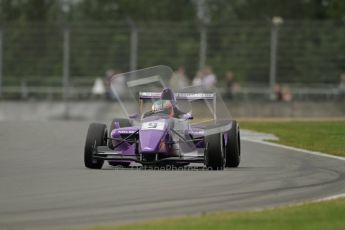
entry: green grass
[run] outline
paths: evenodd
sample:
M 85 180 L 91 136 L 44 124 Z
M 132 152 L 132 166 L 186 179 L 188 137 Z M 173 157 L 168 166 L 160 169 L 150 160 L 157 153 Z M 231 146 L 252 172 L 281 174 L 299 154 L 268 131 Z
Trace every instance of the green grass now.
M 345 199 L 338 199 L 338 200 L 316 203 L 306 204 L 299 206 L 279 208 L 256 212 L 238 212 L 236 213 L 226 212 L 211 214 L 195 217 L 176 218 L 172 219 L 146 222 L 137 224 L 133 224 L 121 226 L 98 227 L 83 229 L 86 230 L 110 230 L 114 229 L 121 230 L 130 230 L 139 229 L 146 230 L 164 229 L 168 230 L 183 229 L 199 230 L 210 229 L 239 230 L 244 229 L 249 230 L 253 229 L 254 230 L 262 229 L 269 230 L 288 230 L 311 229 L 316 230 L 339 229 L 345 229 Z
M 345 121 L 287 121 L 283 122 L 279 121 L 265 121 L 261 122 L 253 121 L 240 121 L 241 128 L 262 132 L 275 134 L 280 140 L 274 142 L 282 144 L 306 149 L 310 150 L 323 152 L 341 156 L 345 156 Z

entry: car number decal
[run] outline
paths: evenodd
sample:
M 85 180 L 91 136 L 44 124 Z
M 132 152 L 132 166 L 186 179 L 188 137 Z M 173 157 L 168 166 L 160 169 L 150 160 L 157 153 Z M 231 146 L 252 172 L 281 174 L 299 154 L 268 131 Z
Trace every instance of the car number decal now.
M 142 130 L 152 130 L 150 129 L 157 130 L 163 130 L 164 128 L 164 122 L 146 122 L 142 124 Z

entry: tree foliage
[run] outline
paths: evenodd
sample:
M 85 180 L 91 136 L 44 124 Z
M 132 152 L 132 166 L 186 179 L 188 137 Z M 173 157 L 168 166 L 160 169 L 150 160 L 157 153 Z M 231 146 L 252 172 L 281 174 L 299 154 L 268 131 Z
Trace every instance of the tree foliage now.
M 200 18 L 196 17 L 198 0 L 68 0 L 0 0 L 0 25 L 4 30 L 4 75 L 19 79 L 28 76 L 42 77 L 46 76 L 60 78 L 62 71 L 62 30 L 67 24 L 71 31 L 71 76 L 88 76 L 103 75 L 107 68 L 120 68 L 125 71 L 129 69 L 129 44 L 130 34 L 129 21 L 134 21 L 139 30 L 139 67 L 161 64 L 166 64 L 175 67 L 183 63 L 192 76 L 198 67 Z M 278 75 L 282 81 L 313 81 L 332 82 L 337 81 L 339 73 L 345 69 L 345 57 L 342 51 L 345 49 L 345 0 L 205 0 L 205 9 L 210 17 L 209 28 L 207 61 L 221 77 L 228 69 L 234 70 L 239 80 L 260 81 L 267 81 L 269 66 L 269 57 L 271 20 L 273 16 L 281 16 L 285 21 L 280 30 L 278 62 Z
M 74 21 L 117 21 L 129 17 L 135 20 L 142 21 L 191 21 L 196 19 L 196 5 L 198 0 L 104 0 L 100 1 L 90 0 L 1 0 L 1 19 L 6 22 L 21 21 L 41 21 L 48 22 L 62 20 L 67 12 L 69 20 Z M 206 0 L 206 5 L 211 16 L 211 20 L 217 22 L 225 22 L 229 20 L 269 20 L 274 16 L 280 16 L 286 19 L 307 19 L 314 20 L 328 19 L 345 20 L 345 2 L 342 0 L 243 0 Z

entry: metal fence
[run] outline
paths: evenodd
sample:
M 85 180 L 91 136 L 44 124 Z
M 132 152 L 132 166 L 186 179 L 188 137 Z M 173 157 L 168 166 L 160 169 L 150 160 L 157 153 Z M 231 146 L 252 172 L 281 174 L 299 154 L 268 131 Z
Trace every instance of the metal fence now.
M 66 88 L 72 89 L 74 95 L 85 94 L 91 87 L 95 77 L 103 77 L 108 69 L 116 69 L 123 71 L 163 64 L 175 67 L 185 65 L 190 81 L 199 67 L 205 64 L 212 66 L 218 78 L 219 86 L 223 85 L 225 72 L 229 70 L 235 73 L 236 80 L 242 85 L 242 92 L 260 92 L 265 95 L 271 93 L 275 82 L 292 85 L 294 94 L 311 92 L 331 98 L 338 93 L 339 76 L 345 69 L 345 23 L 330 21 L 288 21 L 281 24 L 275 24 L 271 22 L 246 22 L 230 22 L 223 24 L 200 25 L 195 23 L 181 23 L 159 22 L 144 23 L 134 22 L 97 24 L 99 23 L 87 23 L 71 24 L 67 27 L 56 24 L 33 23 L 27 24 L 5 24 L 0 29 L 0 94 L 5 98 L 37 93 L 46 94 L 67 94 Z

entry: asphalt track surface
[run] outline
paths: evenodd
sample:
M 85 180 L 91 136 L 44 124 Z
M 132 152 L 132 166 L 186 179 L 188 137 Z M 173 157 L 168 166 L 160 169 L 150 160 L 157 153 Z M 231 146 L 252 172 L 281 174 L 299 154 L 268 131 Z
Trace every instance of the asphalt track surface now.
M 311 200 L 345 192 L 345 161 L 323 157 L 247 141 L 242 141 L 242 162 L 240 167 L 223 171 L 207 171 L 200 167 L 191 167 L 181 171 L 164 171 L 146 170 L 136 167 L 129 169 L 114 168 L 107 165 L 101 170 L 91 170 L 83 167 L 83 152 L 84 140 L 88 124 L 84 122 L 0 122 L 0 229 L 15 229 L 61 227 L 126 223 L 140 220 L 166 217 L 192 215 L 213 211 L 255 209 Z

